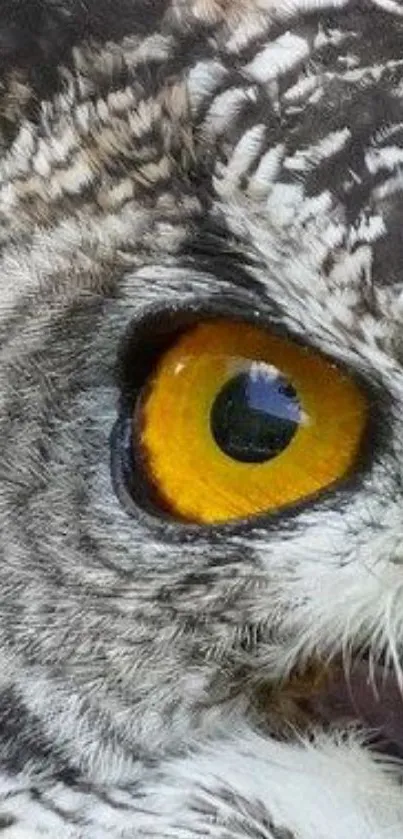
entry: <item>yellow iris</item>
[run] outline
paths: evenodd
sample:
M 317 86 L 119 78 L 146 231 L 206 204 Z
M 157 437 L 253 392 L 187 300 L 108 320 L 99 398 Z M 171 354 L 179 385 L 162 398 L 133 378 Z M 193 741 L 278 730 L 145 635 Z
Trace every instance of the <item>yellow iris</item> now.
M 354 381 L 340 369 L 320 354 L 247 323 L 223 320 L 201 322 L 181 335 L 161 357 L 143 397 L 140 443 L 149 477 L 160 499 L 173 515 L 181 519 L 202 523 L 214 523 L 240 519 L 279 509 L 314 494 L 344 476 L 354 464 L 367 417 L 366 400 Z M 266 458 L 253 460 L 253 441 L 250 461 L 228 454 L 218 442 L 212 428 L 212 417 L 219 393 L 228 403 L 227 421 L 234 409 L 229 383 L 244 380 L 253 383 L 260 377 L 256 392 L 267 404 L 262 416 L 270 431 L 272 422 L 285 428 L 290 439 Z M 247 442 L 250 423 L 262 414 L 249 408 L 246 401 L 239 408 L 237 416 L 245 419 L 241 434 Z M 284 421 L 275 416 L 276 411 L 281 415 L 288 411 L 289 417 Z M 224 428 L 223 434 L 231 434 L 231 428 Z

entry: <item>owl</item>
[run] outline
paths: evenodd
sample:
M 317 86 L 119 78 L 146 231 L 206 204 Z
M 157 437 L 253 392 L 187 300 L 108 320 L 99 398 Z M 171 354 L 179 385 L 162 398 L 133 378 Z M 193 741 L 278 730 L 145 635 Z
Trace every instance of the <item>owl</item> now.
M 16 839 L 402 839 L 403 820 L 403 4 L 397 0 L 0 0 L 0 837 Z

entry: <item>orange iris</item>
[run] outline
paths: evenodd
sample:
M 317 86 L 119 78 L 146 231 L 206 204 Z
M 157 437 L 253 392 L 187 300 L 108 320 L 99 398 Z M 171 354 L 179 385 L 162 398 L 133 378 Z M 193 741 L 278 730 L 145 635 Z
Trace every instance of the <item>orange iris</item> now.
M 247 323 L 223 320 L 199 322 L 182 335 L 161 357 L 143 397 L 140 442 L 149 478 L 162 502 L 178 518 L 200 523 L 218 523 L 274 511 L 314 494 L 344 476 L 354 464 L 367 418 L 367 403 L 361 391 L 350 377 L 320 354 Z

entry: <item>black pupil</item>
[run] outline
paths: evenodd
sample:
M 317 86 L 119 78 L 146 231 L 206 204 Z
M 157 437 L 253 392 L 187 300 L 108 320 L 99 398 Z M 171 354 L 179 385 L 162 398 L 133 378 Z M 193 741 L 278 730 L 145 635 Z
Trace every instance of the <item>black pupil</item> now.
M 249 371 L 236 375 L 223 386 L 213 404 L 210 417 L 211 429 L 214 439 L 223 452 L 234 460 L 250 463 L 259 463 L 272 459 L 288 446 L 296 431 L 301 419 L 301 411 L 295 390 L 279 373 L 268 365 L 262 363 Z

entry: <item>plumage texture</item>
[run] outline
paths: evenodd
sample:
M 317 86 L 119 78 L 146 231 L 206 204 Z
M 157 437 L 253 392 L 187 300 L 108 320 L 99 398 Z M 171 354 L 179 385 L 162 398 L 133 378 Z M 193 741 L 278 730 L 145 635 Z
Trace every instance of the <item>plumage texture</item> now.
M 285 686 L 293 670 L 334 657 L 348 669 L 365 652 L 369 680 L 377 661 L 402 680 L 403 613 L 402 540 L 403 285 L 401 276 L 403 205 L 403 5 L 395 0 L 85 0 L 0 0 L 0 435 L 0 835 L 6 839 L 134 837 L 160 839 L 397 839 L 403 832 L 400 765 L 369 750 L 365 732 L 326 731 L 313 712 L 306 733 L 296 732 Z M 196 311 L 242 316 L 281 329 L 342 363 L 366 382 L 371 394 L 371 450 L 352 479 L 292 511 L 243 525 L 202 529 L 159 518 L 127 498 L 115 473 L 121 394 L 139 358 L 143 324 Z

